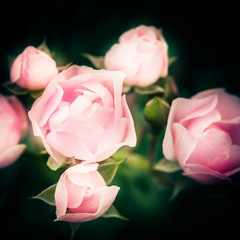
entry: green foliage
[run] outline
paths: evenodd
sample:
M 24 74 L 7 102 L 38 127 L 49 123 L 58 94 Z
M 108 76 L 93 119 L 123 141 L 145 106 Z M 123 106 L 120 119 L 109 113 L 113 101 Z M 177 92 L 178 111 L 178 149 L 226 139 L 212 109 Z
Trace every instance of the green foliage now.
M 189 187 L 194 184 L 193 180 L 189 179 L 189 178 L 181 174 L 175 183 L 172 194 L 169 200 L 172 201 L 183 191 Z
M 44 39 L 42 43 L 39 45 L 37 49 L 44 52 L 50 56 L 51 58 L 52 56 L 51 52 L 46 43 L 46 39 Z
M 110 158 L 106 160 L 101 164 L 100 165 L 98 169 L 100 173 L 103 177 L 107 185 L 109 185 L 111 183 L 115 176 L 119 167 L 119 165 L 125 161 L 125 159 L 121 159 L 119 160 L 114 158 Z
M 50 205 L 55 206 L 55 199 L 54 194 L 55 196 L 56 185 L 58 184 L 54 184 L 50 186 L 41 192 L 37 195 L 31 198 L 35 199 L 39 199 L 45 202 Z
M 164 127 L 166 123 L 168 116 L 170 106 L 168 104 L 165 100 L 159 97 L 155 96 L 154 98 L 147 102 L 147 103 L 144 109 L 144 116 L 147 121 L 150 125 L 152 129 L 152 133 L 155 134 L 160 132 Z
M 154 170 L 167 173 L 172 173 L 180 170 L 181 168 L 178 162 L 176 161 L 170 161 L 164 158 L 160 160 L 153 168 Z
M 121 215 L 116 208 L 112 205 L 102 216 L 103 217 L 108 218 L 112 218 L 112 217 L 121 219 L 122 220 L 126 220 L 124 221 L 128 220 L 128 219 Z
M 99 57 L 91 55 L 92 54 L 83 53 L 82 56 L 86 58 L 92 63 L 95 68 L 100 69 L 105 69 L 104 61 L 104 57 L 100 56 Z
M 147 87 L 134 87 L 134 92 L 135 92 L 140 95 L 150 95 L 157 94 L 162 93 L 160 94 L 164 93 L 165 90 L 160 86 L 158 85 L 151 85 Z

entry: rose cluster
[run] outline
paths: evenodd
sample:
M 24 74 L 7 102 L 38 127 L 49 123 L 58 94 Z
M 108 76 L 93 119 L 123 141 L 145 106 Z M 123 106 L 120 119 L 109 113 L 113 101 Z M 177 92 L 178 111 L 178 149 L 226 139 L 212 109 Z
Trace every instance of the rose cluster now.
M 20 140 L 28 133 L 28 116 L 35 136 L 39 138 L 49 155 L 47 164 L 53 171 L 61 167 L 67 168 L 60 177 L 55 189 L 55 200 L 57 220 L 72 222 L 80 222 L 92 220 L 101 216 L 112 206 L 120 188 L 114 185 L 110 187 L 98 170 L 100 164 L 109 158 L 123 146 L 136 147 L 137 137 L 134 124 L 135 119 L 132 115 L 126 99 L 126 93 L 133 91 L 154 97 L 145 105 L 144 116 L 149 125 L 153 135 L 158 134 L 166 127 L 165 134 L 162 145 L 165 162 L 176 161 L 186 175 L 202 183 L 213 183 L 220 180 L 231 181 L 231 176 L 240 171 L 240 99 L 236 96 L 226 93 L 224 89 L 213 89 L 201 92 L 189 99 L 177 97 L 177 86 L 173 80 L 168 74 L 169 59 L 168 54 L 168 46 L 160 30 L 154 27 L 141 25 L 126 32 L 121 35 L 118 42 L 112 46 L 103 58 L 88 58 L 98 66 L 105 66 L 100 69 L 75 65 L 58 68 L 56 63 L 46 48 L 29 46 L 15 59 L 11 67 L 10 76 L 11 80 L 9 85 L 24 89 L 32 93 L 38 91 L 39 95 L 29 110 L 28 115 L 23 105 L 15 96 L 6 96 L 0 95 L 0 167 L 5 167 L 17 160 L 26 147 Z

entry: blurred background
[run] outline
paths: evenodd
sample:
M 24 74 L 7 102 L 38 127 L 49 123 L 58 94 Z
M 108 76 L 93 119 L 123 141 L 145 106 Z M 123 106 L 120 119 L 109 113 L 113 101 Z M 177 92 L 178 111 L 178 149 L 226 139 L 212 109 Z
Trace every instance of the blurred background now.
M 178 60 L 169 68 L 169 73 L 175 77 L 179 90 L 179 95 L 189 97 L 202 90 L 218 87 L 223 87 L 229 92 L 240 96 L 239 80 L 240 58 L 239 15 L 237 6 L 230 1 L 214 3 L 210 1 L 192 1 L 191 3 L 166 1 L 117 1 L 107 2 L 94 0 L 82 1 L 62 1 L 52 0 L 35 2 L 9 1 L 1 5 L 1 16 L 0 79 L 1 83 L 9 81 L 9 71 L 8 56 L 15 57 L 31 44 L 37 48 L 45 38 L 51 51 L 55 53 L 54 58 L 60 66 L 72 62 L 79 65 L 90 65 L 90 62 L 82 57 L 82 52 L 102 57 L 122 33 L 141 24 L 154 26 L 161 29 L 169 47 L 169 57 L 176 56 Z M 122 187 L 116 200 L 116 206 L 121 214 L 131 219 L 127 222 L 116 219 L 107 219 L 101 218 L 94 221 L 82 224 L 77 233 L 76 239 L 94 239 L 139 238 L 173 239 L 177 237 L 191 239 L 196 239 L 205 237 L 234 236 L 238 231 L 238 218 L 240 211 L 240 190 L 238 186 L 204 186 L 190 181 L 188 189 L 184 191 L 171 201 L 172 190 L 164 186 L 158 187 L 145 173 L 136 171 L 133 175 L 132 171 L 122 177 L 119 173 L 114 183 Z M 61 222 L 54 222 L 56 209 L 40 201 L 31 199 L 35 195 L 50 185 L 58 181 L 61 172 L 53 172 L 46 166 L 45 161 L 28 152 L 23 155 L 15 164 L 0 170 L 0 234 L 7 237 L 2 239 L 14 239 L 14 235 L 28 239 L 69 239 L 71 232 L 69 224 Z

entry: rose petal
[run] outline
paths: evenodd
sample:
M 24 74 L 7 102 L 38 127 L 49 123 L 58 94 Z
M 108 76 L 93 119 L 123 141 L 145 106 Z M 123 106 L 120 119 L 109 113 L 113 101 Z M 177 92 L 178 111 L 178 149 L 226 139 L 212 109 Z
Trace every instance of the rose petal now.
M 0 168 L 6 167 L 7 166 L 15 162 L 20 156 L 26 147 L 24 144 L 19 144 L 9 148 L 0 155 Z
M 67 157 L 71 158 L 75 158 L 81 160 L 83 160 L 92 159 L 93 155 L 92 154 L 89 150 L 84 143 L 82 139 L 72 134 L 64 132 L 60 132 L 56 131 L 58 132 L 52 132 L 47 135 L 47 141 L 50 147 L 54 149 L 56 151 Z
M 175 122 L 180 122 L 184 125 L 184 121 L 188 121 L 188 120 L 203 116 L 211 112 L 216 107 L 218 99 L 216 95 L 215 95 L 202 99 L 193 99 L 195 100 L 190 99 L 178 98 L 173 101 L 171 107 L 168 119 L 167 126 L 163 142 L 163 153 L 165 157 L 169 160 L 173 160 L 176 159 L 173 140 L 172 125 Z
M 67 173 L 65 172 L 61 175 L 56 187 L 55 194 L 56 212 L 57 218 L 65 214 L 66 213 L 68 200 L 67 195 L 67 190 L 65 182 L 66 180 Z
M 118 192 L 120 188 L 116 186 L 113 186 L 109 187 L 102 187 L 104 188 L 100 191 L 103 191 L 102 194 L 97 211 L 94 213 L 68 213 L 57 217 L 56 221 L 78 222 L 83 222 L 92 220 L 97 218 L 103 215 L 108 209 L 112 204 L 115 199 Z
M 184 167 L 184 166 L 190 155 L 191 155 L 197 144 L 197 142 L 195 138 L 180 124 L 178 123 L 174 123 L 172 127 L 172 131 L 174 138 L 174 142 L 175 152 L 178 160 L 181 166 Z

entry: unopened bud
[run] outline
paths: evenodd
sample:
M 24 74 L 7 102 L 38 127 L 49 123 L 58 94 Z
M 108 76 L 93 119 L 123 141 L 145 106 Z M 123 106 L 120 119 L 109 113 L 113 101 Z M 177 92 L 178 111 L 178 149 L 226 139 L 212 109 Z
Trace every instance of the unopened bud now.
M 150 125 L 153 131 L 153 133 L 159 133 L 159 131 L 161 131 L 165 125 L 167 121 L 169 110 L 170 107 L 168 103 L 161 98 L 156 96 L 154 98 L 147 102 L 147 103 L 144 109 L 144 116 L 146 120 Z

